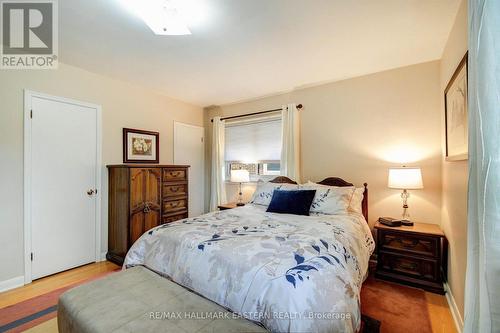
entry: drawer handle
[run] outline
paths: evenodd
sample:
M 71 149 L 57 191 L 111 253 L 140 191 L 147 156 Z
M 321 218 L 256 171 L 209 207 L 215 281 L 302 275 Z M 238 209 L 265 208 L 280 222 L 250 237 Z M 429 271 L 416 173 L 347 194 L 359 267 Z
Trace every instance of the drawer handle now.
M 175 172 L 171 171 L 170 173 L 169 171 L 170 176 L 176 178 L 174 177 L 179 177 L 181 175 L 181 171 L 177 171 Z
M 418 240 L 407 240 L 403 239 L 399 241 L 401 242 L 401 243 L 404 248 L 410 248 L 414 247 L 418 244 Z
M 180 189 L 180 187 L 172 187 L 170 188 L 171 192 L 178 192 Z
M 409 270 L 415 271 L 417 267 L 417 264 L 413 263 L 401 263 L 400 266 L 401 268 Z

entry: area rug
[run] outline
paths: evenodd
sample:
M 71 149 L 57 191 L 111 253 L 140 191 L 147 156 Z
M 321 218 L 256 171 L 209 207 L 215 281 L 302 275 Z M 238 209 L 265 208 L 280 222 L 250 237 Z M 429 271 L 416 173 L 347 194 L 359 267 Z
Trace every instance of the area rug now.
M 432 332 L 425 295 L 423 290 L 377 280 L 370 276 L 364 283 L 361 294 L 362 324 L 361 333 L 397 333 L 401 332 L 410 333 L 419 333 Z M 0 332 L 21 332 L 46 322 L 56 317 L 57 313 L 57 303 L 59 296 L 67 290 L 90 281 L 99 279 L 114 272 L 106 272 L 96 276 L 27 300 L 0 309 Z
M 8 306 L 0 309 L 0 333 L 7 332 L 11 333 L 22 332 L 37 325 L 56 317 L 57 313 L 57 304 L 59 296 L 66 291 L 77 286 L 106 276 L 115 272 L 114 270 L 110 272 L 105 272 L 62 288 L 57 289 L 45 294 Z

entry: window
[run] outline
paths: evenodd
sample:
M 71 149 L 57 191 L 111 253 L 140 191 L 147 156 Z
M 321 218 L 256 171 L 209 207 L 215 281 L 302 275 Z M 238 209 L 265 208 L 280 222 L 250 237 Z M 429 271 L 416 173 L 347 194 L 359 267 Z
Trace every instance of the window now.
M 226 180 L 230 180 L 230 170 L 237 170 L 244 169 L 249 171 L 250 179 L 252 181 L 257 181 L 261 179 L 265 180 L 270 179 L 280 175 L 280 162 L 278 161 L 273 162 L 269 163 L 244 163 L 232 162 L 226 161 Z
M 273 117 L 249 121 L 240 121 L 226 124 L 225 139 L 226 181 L 230 176 L 230 170 L 245 169 L 249 171 L 251 181 L 256 181 L 260 179 L 271 179 L 280 174 L 281 140 L 281 117 Z

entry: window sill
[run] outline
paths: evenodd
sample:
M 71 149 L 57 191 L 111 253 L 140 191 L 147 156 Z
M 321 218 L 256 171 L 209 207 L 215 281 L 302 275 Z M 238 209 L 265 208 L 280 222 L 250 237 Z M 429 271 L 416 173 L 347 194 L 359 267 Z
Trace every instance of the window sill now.
M 251 181 L 242 183 L 241 182 L 242 186 L 244 186 L 245 184 L 249 184 L 251 185 L 256 184 L 259 182 L 257 181 Z M 230 185 L 239 185 L 240 183 L 236 182 L 226 181 L 224 181 L 225 184 Z

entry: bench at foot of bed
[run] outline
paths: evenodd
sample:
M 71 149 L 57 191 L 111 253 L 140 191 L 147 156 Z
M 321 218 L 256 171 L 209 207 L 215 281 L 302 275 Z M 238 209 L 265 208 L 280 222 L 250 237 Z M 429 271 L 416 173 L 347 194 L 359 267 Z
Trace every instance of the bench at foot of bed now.
M 232 313 L 212 302 L 143 267 L 134 267 L 72 289 L 60 296 L 58 307 L 58 325 L 60 333 L 65 333 L 158 332 L 228 332 L 267 332 L 265 329 L 250 321 L 239 318 L 234 318 Z

